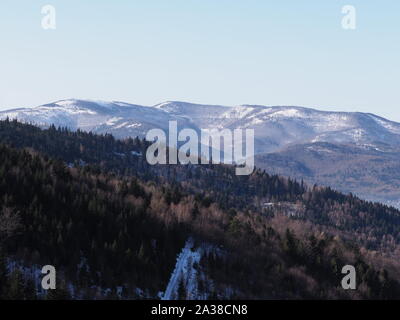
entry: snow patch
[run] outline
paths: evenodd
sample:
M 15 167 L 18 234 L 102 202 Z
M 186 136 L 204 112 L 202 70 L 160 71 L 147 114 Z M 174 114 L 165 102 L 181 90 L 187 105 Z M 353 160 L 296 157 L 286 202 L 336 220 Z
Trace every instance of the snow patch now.
M 183 282 L 186 289 L 187 299 L 193 299 L 197 297 L 197 271 L 194 267 L 195 264 L 199 264 L 201 256 L 201 248 L 194 250 L 194 242 L 192 238 L 187 240 L 185 246 L 177 259 L 176 265 L 164 294 L 162 300 L 175 300 L 179 299 L 178 293 L 179 287 Z

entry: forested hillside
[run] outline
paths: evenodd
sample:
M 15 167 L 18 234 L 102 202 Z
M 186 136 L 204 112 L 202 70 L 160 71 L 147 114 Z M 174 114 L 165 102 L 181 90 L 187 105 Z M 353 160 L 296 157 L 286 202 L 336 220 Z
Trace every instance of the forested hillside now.
M 199 267 L 212 285 L 203 287 L 211 298 L 400 298 L 400 275 L 396 272 L 400 225 L 400 213 L 395 209 L 362 201 L 350 195 L 344 195 L 328 188 L 308 187 L 301 183 L 271 175 L 259 170 L 247 178 L 235 176 L 233 167 L 219 165 L 201 166 L 149 166 L 141 155 L 145 153 L 146 143 L 137 139 L 116 140 L 111 136 L 102 136 L 53 128 L 43 130 L 13 121 L 2 121 L 0 125 L 0 296 L 4 299 L 27 298 L 130 298 L 157 298 L 166 287 L 177 256 L 188 237 L 193 237 L 197 246 L 210 243 L 221 250 L 202 255 Z M 30 279 L 17 269 L 10 271 L 11 262 L 17 262 L 23 266 L 37 266 L 51 264 L 57 267 L 60 286 L 48 294 L 37 293 Z M 351 264 L 356 267 L 359 284 L 358 291 L 344 291 L 340 285 L 342 265 Z
M 356 236 L 361 244 L 371 249 L 381 249 L 392 253 L 400 240 L 400 213 L 396 209 L 382 204 L 363 201 L 351 195 L 345 195 L 329 188 L 314 186 L 306 186 L 302 181 L 298 182 L 275 175 L 271 175 L 263 170 L 256 169 L 251 176 L 236 176 L 232 166 L 220 165 L 189 165 L 185 166 L 175 165 L 149 165 L 144 156 L 148 142 L 138 139 L 117 140 L 110 135 L 101 136 L 80 131 L 72 132 L 66 129 L 51 127 L 45 130 L 15 121 L 0 121 L 0 142 L 19 149 L 24 148 L 35 150 L 54 159 L 59 159 L 70 167 L 90 164 L 98 170 L 127 177 L 136 177 L 147 182 L 151 181 L 166 188 L 167 198 L 178 197 L 183 194 L 191 194 L 204 204 L 215 202 L 224 210 L 246 210 L 272 215 L 278 211 L 297 219 L 311 221 L 312 223 Z M 294 207 L 295 215 L 291 214 Z M 273 204 L 266 207 L 266 203 Z

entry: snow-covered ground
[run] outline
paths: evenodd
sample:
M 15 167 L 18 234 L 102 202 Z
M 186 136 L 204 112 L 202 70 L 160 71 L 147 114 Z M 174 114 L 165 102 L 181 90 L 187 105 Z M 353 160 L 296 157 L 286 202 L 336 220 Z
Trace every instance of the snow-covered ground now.
M 193 239 L 189 238 L 177 258 L 176 264 L 171 276 L 165 292 L 160 292 L 159 296 L 163 300 L 176 300 L 180 299 L 193 300 L 204 300 L 208 299 L 212 290 L 214 285 L 212 280 L 208 278 L 200 263 L 202 256 L 211 254 L 222 255 L 222 251 L 215 246 L 204 243 L 202 243 L 196 247 Z M 185 294 L 184 298 L 179 296 L 180 291 L 180 286 L 183 286 Z M 202 292 L 199 288 L 200 281 L 203 286 Z
M 176 265 L 164 294 L 161 300 L 174 300 L 179 299 L 178 293 L 179 287 L 183 282 L 186 290 L 186 298 L 192 300 L 198 298 L 198 283 L 197 278 L 198 274 L 198 270 L 195 269 L 194 266 L 199 264 L 201 257 L 201 248 L 194 249 L 194 242 L 192 238 L 187 240 L 185 246 L 177 259 Z

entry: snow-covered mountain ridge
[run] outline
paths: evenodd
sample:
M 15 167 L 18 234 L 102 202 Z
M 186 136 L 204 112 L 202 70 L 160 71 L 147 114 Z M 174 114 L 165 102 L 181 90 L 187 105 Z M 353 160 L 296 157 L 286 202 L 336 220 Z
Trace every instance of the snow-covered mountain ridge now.
M 362 145 L 369 145 L 384 144 L 396 147 L 400 146 L 400 124 L 380 117 L 373 114 L 356 112 L 330 112 L 301 107 L 246 105 L 234 106 L 202 105 L 183 102 L 166 102 L 152 106 L 144 106 L 115 101 L 109 102 L 90 100 L 69 99 L 43 105 L 37 107 L 13 109 L 0 112 L 0 119 L 8 118 L 44 126 L 53 125 L 67 127 L 73 130 L 80 129 L 97 133 L 111 133 L 119 138 L 139 136 L 144 137 L 147 131 L 154 128 L 168 129 L 168 121 L 177 120 L 180 128 L 193 128 L 197 130 L 215 128 L 221 129 L 254 128 L 256 140 L 255 145 L 257 153 L 274 152 L 292 144 L 319 142 L 340 143 Z

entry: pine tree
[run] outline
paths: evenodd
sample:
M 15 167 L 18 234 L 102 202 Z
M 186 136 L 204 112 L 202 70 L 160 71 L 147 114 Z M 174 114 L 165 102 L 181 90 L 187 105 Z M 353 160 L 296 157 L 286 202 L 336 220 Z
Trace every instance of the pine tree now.
M 68 290 L 67 290 L 65 281 L 62 281 L 58 280 L 56 289 L 49 289 L 47 293 L 46 298 L 48 300 L 70 300 L 71 298 L 71 296 Z
M 187 298 L 186 286 L 185 285 L 183 275 L 180 279 L 178 287 L 178 300 L 186 300 Z
M 0 247 L 0 300 L 6 297 L 7 287 L 7 272 L 6 259 L 2 249 Z
M 25 285 L 24 292 L 24 296 L 26 300 L 36 300 L 37 298 L 36 290 L 34 281 L 31 279 L 27 279 Z
M 8 290 L 6 295 L 8 299 L 13 300 L 24 300 L 25 298 L 25 291 L 26 293 L 25 282 L 23 276 L 20 270 L 19 269 L 15 269 L 9 276 Z

